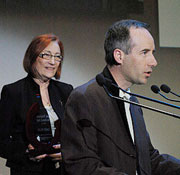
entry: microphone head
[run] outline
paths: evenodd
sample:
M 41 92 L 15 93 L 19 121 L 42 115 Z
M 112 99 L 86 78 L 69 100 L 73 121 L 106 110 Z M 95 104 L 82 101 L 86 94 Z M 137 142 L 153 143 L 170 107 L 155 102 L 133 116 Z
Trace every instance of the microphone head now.
M 161 90 L 166 93 L 168 93 L 172 90 L 165 84 L 162 84 L 160 87 Z
M 105 78 L 105 84 L 109 89 L 112 85 L 112 80 L 107 78 Z
M 87 127 L 91 127 L 92 126 L 92 122 L 90 120 L 86 119 L 81 119 L 77 121 L 77 125 L 78 125 L 82 128 Z
M 159 93 L 160 91 L 159 87 L 155 85 L 153 85 L 152 84 L 151 89 L 154 93 Z
M 103 74 L 99 74 L 96 76 L 96 80 L 97 82 L 100 86 L 104 86 L 103 85 L 109 88 L 112 86 L 112 80 L 111 80 L 107 78 L 105 78 Z
M 103 75 L 102 74 L 98 74 L 96 77 L 96 80 L 99 85 L 99 86 L 103 86 L 105 83 L 105 79 Z

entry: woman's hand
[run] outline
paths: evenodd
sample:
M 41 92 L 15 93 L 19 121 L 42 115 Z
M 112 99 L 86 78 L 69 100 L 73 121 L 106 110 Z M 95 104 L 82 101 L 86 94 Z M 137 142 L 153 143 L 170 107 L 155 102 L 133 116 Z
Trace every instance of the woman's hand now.
M 46 157 L 47 157 L 47 154 L 42 154 L 44 155 L 39 155 L 35 157 L 30 157 L 30 160 L 39 162 L 40 161 Z M 28 150 L 34 150 L 35 149 L 30 143 L 28 146 Z
M 49 154 L 46 156 L 53 158 L 51 159 L 55 161 L 58 160 L 62 160 L 62 156 L 60 151 L 59 153 Z M 53 145 L 53 148 L 58 149 L 62 148 L 61 147 L 61 145 L 59 144 L 55 145 Z

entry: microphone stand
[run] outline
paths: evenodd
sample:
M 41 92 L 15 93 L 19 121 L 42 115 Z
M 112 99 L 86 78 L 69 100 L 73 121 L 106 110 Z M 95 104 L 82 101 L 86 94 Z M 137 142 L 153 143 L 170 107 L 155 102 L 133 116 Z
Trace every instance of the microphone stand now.
M 107 92 L 107 95 L 115 99 L 123 101 L 134 105 L 139 106 L 143 108 L 151 110 L 157 112 L 171 116 L 176 118 L 180 119 L 180 115 L 175 114 L 165 111 L 158 109 L 148 106 L 141 104 L 131 101 L 124 99 L 120 97 L 115 96 L 110 93 L 105 85 L 103 85 L 103 89 L 104 87 L 106 94 Z M 128 94 L 132 95 L 134 94 L 130 93 Z M 180 110 L 180 107 L 179 108 Z
M 154 99 L 144 96 L 132 93 L 128 92 L 125 90 L 121 88 L 113 83 L 110 84 L 117 88 L 123 91 L 123 92 L 128 94 L 134 96 L 147 100 L 158 103 L 164 105 L 179 109 L 180 109 L 180 106 L 174 105 L 175 104 L 170 104 L 165 102 Z M 108 81 L 107 78 L 106 80 Z
M 177 94 L 171 91 L 170 92 L 170 93 L 178 97 L 180 97 L 180 95 Z
M 170 93 L 178 97 L 180 97 L 180 95 L 179 95 L 176 93 L 172 91 L 171 91 L 170 87 L 165 84 L 162 84 L 160 87 L 161 90 L 166 93 Z
M 152 85 L 151 88 L 152 92 L 156 94 L 158 94 L 167 100 L 175 102 L 180 102 L 180 100 L 177 100 L 171 99 L 167 97 L 160 92 L 160 88 L 156 85 Z M 164 90 L 164 89 L 163 88 L 163 90 Z
M 162 94 L 163 93 L 158 92 L 158 94 L 167 100 L 174 102 L 180 102 L 180 100 L 171 99 Z

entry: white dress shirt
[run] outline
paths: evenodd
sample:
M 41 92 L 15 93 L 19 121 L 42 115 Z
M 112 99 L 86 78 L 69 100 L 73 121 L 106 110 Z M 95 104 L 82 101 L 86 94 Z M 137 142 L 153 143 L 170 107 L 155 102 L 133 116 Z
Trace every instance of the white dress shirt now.
M 130 103 L 128 103 L 124 102 L 125 106 L 126 117 L 127 119 L 129 130 L 133 141 L 134 143 L 134 132 L 132 120 L 130 110 Z M 126 93 L 124 93 L 121 89 L 119 92 L 119 96 L 124 99 L 126 100 L 130 100 L 130 95 Z M 129 88 L 128 91 L 129 92 L 130 92 Z
M 132 119 L 130 111 L 130 103 L 124 102 L 125 106 L 125 111 L 128 124 L 129 129 L 131 136 L 131 137 L 133 141 L 134 144 L 134 132 Z M 119 90 L 119 97 L 120 97 L 126 100 L 130 100 L 130 95 L 127 93 L 125 93 L 121 90 Z M 128 89 L 127 92 L 130 92 L 130 89 Z M 136 175 L 138 175 L 137 171 L 136 170 Z

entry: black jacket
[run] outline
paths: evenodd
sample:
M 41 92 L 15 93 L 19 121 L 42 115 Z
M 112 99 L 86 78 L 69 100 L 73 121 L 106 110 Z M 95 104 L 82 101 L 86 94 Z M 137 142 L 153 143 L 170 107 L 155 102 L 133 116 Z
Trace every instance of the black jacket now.
M 14 83 L 4 86 L 1 93 L 0 108 L 0 156 L 8 160 L 6 166 L 11 167 L 18 169 L 19 168 L 26 170 L 37 171 L 41 171 L 42 163 L 35 163 L 29 160 L 25 152 L 27 148 L 28 143 L 26 138 L 25 127 L 26 116 L 27 112 L 32 104 L 36 101 L 37 95 L 41 93 L 39 87 L 30 76 L 26 77 Z M 72 90 L 72 86 L 71 85 L 60 82 L 54 80 L 50 80 L 50 84 L 49 84 L 48 88 L 51 104 L 55 112 L 60 119 L 64 118 L 63 117 L 64 109 L 67 99 L 69 95 Z

